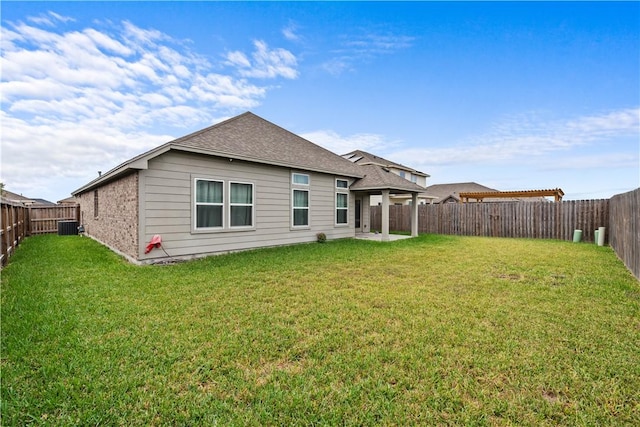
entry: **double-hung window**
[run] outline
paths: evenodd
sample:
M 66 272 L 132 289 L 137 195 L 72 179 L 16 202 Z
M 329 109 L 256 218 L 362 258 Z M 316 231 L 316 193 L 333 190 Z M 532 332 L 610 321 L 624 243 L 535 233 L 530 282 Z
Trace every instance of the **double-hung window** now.
M 339 179 L 336 179 L 336 186 L 337 190 L 336 195 L 336 225 L 344 225 L 348 224 L 348 202 L 349 196 L 348 192 L 344 192 L 348 187 L 348 181 Z
M 255 224 L 254 184 L 248 183 L 197 178 L 195 178 L 195 230 L 214 231 L 222 231 L 226 229 L 243 228 L 253 228 Z
M 224 223 L 223 218 L 224 192 L 224 185 L 222 181 L 218 181 L 199 179 L 195 179 L 195 205 L 196 229 L 211 228 L 222 228 Z
M 248 183 L 230 182 L 230 198 L 229 203 L 230 215 L 230 227 L 253 227 L 253 215 L 254 209 L 253 198 L 253 184 Z
M 293 227 L 305 226 L 309 226 L 309 190 L 293 189 Z
M 310 193 L 308 188 L 310 183 L 310 178 L 308 174 L 292 173 L 292 199 L 291 203 L 292 209 L 292 227 L 308 227 L 310 223 L 309 213 L 310 209 Z

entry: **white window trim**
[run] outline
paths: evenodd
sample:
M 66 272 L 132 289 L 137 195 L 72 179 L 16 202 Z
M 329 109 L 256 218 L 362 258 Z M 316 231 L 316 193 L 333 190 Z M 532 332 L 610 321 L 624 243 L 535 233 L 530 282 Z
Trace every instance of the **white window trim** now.
M 257 222 L 256 213 L 256 192 L 257 190 L 255 182 L 246 182 L 226 179 L 215 176 L 206 176 L 192 174 L 191 176 L 193 183 L 191 198 L 192 222 L 190 226 L 192 234 L 220 233 L 235 232 L 255 231 Z M 252 226 L 231 226 L 231 205 L 230 200 L 232 183 L 252 185 Z M 206 181 L 222 183 L 223 189 L 223 194 L 222 203 L 197 203 L 197 181 Z M 197 205 L 222 206 L 222 226 L 216 227 L 197 227 Z M 240 206 L 244 204 L 234 204 L 234 206 Z
M 347 190 L 349 186 L 349 181 L 345 179 L 336 179 L 336 188 L 342 190 Z M 346 183 L 346 187 L 342 187 L 338 186 L 338 182 L 344 182 Z
M 349 209 L 350 201 L 349 199 L 350 197 L 348 192 L 341 191 L 337 191 L 335 196 L 335 200 L 334 204 L 335 208 L 334 219 L 334 225 L 337 227 L 344 227 L 349 225 Z M 346 223 L 338 223 L 337 220 L 337 214 L 339 210 L 346 210 L 347 214 L 346 221 Z M 340 207 L 338 207 L 338 194 L 342 194 L 346 195 L 347 199 L 347 206 L 346 208 Z
M 225 229 L 225 217 L 224 213 L 225 197 L 225 184 L 224 180 L 209 178 L 194 178 L 193 183 L 193 207 L 194 205 L 193 214 L 193 230 L 201 232 L 204 231 L 219 231 Z M 197 202 L 197 182 L 199 181 L 217 182 L 222 183 L 223 188 L 222 203 L 213 203 Z M 197 208 L 199 205 L 204 206 L 222 206 L 222 225 L 218 227 L 197 227 Z
M 296 172 L 292 172 L 291 177 L 291 181 L 292 185 L 295 185 L 309 187 L 310 185 L 310 175 L 308 174 L 300 173 Z M 296 183 L 294 177 L 296 176 L 305 176 L 307 179 L 307 183 Z
M 310 190 L 306 188 L 291 188 L 291 225 L 292 229 L 309 229 L 311 226 L 311 219 L 310 215 L 311 201 Z M 302 191 L 307 193 L 308 207 L 296 207 L 294 204 L 294 195 L 295 191 Z M 294 213 L 296 209 L 306 209 L 308 213 L 307 216 L 307 225 L 294 225 L 295 214 Z
M 255 224 L 256 220 L 255 215 L 255 185 L 253 182 L 229 181 L 228 186 L 227 211 L 229 225 L 228 228 L 233 230 L 244 229 L 255 229 Z M 242 184 L 251 185 L 252 189 L 252 204 L 231 203 L 231 184 Z M 251 206 L 251 214 L 252 224 L 248 226 L 235 226 L 231 225 L 231 206 Z

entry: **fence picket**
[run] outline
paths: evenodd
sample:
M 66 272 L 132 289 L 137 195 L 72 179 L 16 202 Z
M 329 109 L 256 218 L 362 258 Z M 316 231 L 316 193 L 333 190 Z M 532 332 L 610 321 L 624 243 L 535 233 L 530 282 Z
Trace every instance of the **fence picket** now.
M 528 202 L 460 203 L 431 204 L 419 206 L 419 231 L 423 233 L 523 238 L 538 238 L 571 240 L 575 229 L 583 229 L 584 240 L 593 241 L 593 230 L 608 223 L 609 199 L 591 200 L 556 202 Z M 410 231 L 411 207 L 394 205 L 389 207 L 390 231 Z M 371 211 L 371 230 L 381 230 L 381 206 L 372 206 Z

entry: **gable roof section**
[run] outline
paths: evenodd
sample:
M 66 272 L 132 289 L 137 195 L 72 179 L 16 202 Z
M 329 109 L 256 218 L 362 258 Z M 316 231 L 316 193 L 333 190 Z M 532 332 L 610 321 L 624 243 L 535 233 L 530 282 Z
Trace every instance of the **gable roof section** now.
M 133 170 L 147 169 L 149 160 L 171 150 L 178 150 L 234 159 L 304 170 L 358 178 L 364 176 L 360 168 L 342 157 L 274 124 L 250 112 L 240 115 L 193 133 L 174 140 L 131 159 L 104 174 L 72 193 L 76 195 L 97 187 Z
M 420 193 L 425 191 L 425 188 L 414 183 L 393 173 L 386 167 L 382 167 L 376 164 L 365 164 L 359 167 L 364 170 L 364 177 L 350 186 L 351 190 L 359 191 L 390 190 L 391 192 L 410 193 Z
M 410 172 L 414 174 L 426 177 L 429 177 L 430 175 L 401 164 L 393 162 L 373 154 L 360 150 L 356 150 L 349 153 L 342 155 L 342 157 L 358 165 L 376 164 L 383 167 L 394 168 Z

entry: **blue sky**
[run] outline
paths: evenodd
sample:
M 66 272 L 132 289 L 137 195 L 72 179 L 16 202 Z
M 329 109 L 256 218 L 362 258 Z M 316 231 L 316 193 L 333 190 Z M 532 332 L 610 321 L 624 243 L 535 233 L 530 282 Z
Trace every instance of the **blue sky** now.
M 430 174 L 428 184 L 474 181 L 499 190 L 563 188 L 567 199 L 605 198 L 640 186 L 640 2 L 492 2 L 325 3 L 127 2 L 4 2 L 2 6 L 2 77 L 0 82 L 2 132 L 1 177 L 8 190 L 56 201 L 125 160 L 165 142 L 249 110 L 340 155 L 358 147 Z

